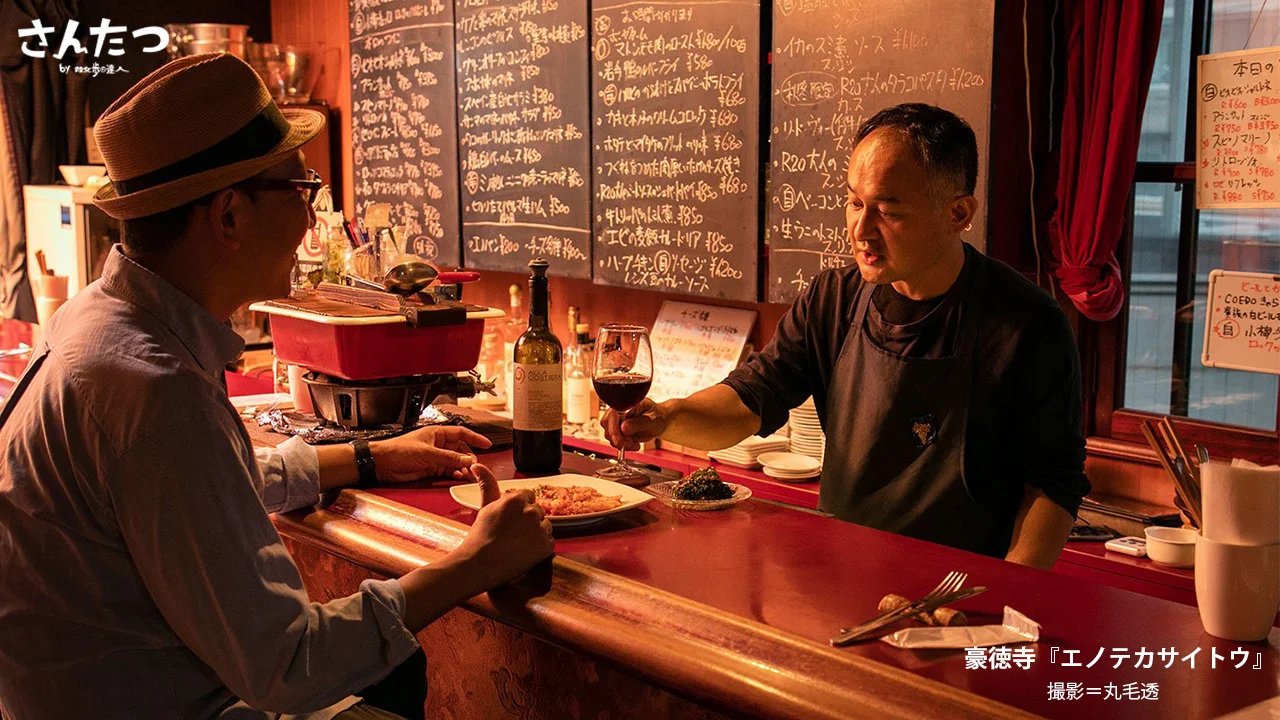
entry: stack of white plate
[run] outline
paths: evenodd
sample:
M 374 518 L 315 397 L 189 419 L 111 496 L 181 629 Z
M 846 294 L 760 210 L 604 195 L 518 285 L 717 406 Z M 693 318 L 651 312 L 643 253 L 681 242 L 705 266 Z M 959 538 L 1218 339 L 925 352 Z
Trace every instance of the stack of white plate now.
M 790 412 L 790 451 L 816 459 L 821 465 L 825 449 L 825 437 L 811 397 L 801 405 Z
M 730 465 L 747 469 L 753 469 L 760 466 L 758 458 L 761 454 L 780 451 L 785 451 L 788 447 L 788 438 L 780 435 L 775 435 L 767 438 L 752 436 L 727 449 L 709 452 L 708 456 L 712 459 Z
M 821 465 L 819 461 L 809 456 L 788 452 L 775 452 L 762 454 L 759 459 L 767 476 L 787 482 L 802 482 L 817 478 L 821 473 Z

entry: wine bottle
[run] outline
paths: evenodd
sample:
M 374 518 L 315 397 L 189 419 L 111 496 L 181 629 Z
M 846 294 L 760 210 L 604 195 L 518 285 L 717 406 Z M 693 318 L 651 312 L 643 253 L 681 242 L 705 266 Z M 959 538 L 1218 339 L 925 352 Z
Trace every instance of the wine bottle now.
M 566 418 L 570 425 L 587 425 L 592 418 L 592 369 L 593 361 L 589 346 L 589 326 L 585 323 L 578 323 L 575 328 L 576 332 L 575 342 L 571 350 L 573 355 L 566 360 L 566 379 L 567 395 Z
M 528 328 L 516 341 L 514 346 L 513 451 L 515 468 L 521 473 L 550 473 L 559 471 L 562 457 L 563 410 L 562 405 L 563 368 L 561 343 L 550 328 L 548 314 L 548 287 L 546 274 L 549 263 L 543 259 L 534 259 L 529 265 L 532 271 L 530 279 L 530 310 Z
M 572 365 L 577 354 L 577 337 L 575 333 L 575 329 L 579 321 L 580 313 L 578 306 L 572 305 L 568 309 L 568 323 L 566 329 L 569 340 L 563 351 L 564 365 L 564 376 L 562 406 L 565 411 L 565 421 L 568 422 L 569 408 L 569 389 Z
M 514 388 L 513 384 L 514 356 L 514 347 L 517 340 L 528 326 L 524 314 L 521 289 L 519 285 L 513 284 L 509 287 L 510 305 L 510 312 L 504 328 L 503 351 L 507 371 L 504 377 L 505 387 L 504 397 L 507 409 L 513 409 Z

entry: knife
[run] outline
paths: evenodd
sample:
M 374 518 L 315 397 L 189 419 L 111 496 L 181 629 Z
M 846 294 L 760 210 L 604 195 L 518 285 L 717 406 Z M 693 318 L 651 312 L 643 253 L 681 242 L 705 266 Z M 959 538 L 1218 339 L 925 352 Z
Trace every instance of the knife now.
M 844 631 L 830 639 L 830 645 L 840 647 L 865 638 L 870 634 L 889 626 L 907 617 L 930 612 L 936 609 L 985 592 L 987 588 L 983 586 L 977 586 L 958 590 L 935 599 L 927 601 L 912 611 L 906 616 L 888 616 L 855 633 Z

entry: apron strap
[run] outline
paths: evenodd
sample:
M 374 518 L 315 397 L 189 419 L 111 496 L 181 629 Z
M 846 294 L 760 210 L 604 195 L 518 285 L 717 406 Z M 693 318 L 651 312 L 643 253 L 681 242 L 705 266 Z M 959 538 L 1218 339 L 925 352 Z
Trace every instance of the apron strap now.
M 47 344 L 35 355 L 7 398 L 0 408 L 0 427 L 3 427 L 16 405 L 19 398 L 27 388 L 47 357 L 49 350 Z

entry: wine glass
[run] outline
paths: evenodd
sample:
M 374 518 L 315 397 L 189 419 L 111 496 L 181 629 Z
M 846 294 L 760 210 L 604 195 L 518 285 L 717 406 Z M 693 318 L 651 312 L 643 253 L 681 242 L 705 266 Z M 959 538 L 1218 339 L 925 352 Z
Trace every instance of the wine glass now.
M 642 326 L 611 324 L 600 327 L 597 337 L 592 375 L 593 386 L 600 399 L 624 419 L 648 394 L 653 378 L 653 361 L 648 329 Z M 638 484 L 647 479 L 647 475 L 625 462 L 625 449 L 619 449 L 617 464 L 597 471 L 596 477 L 627 483 Z

